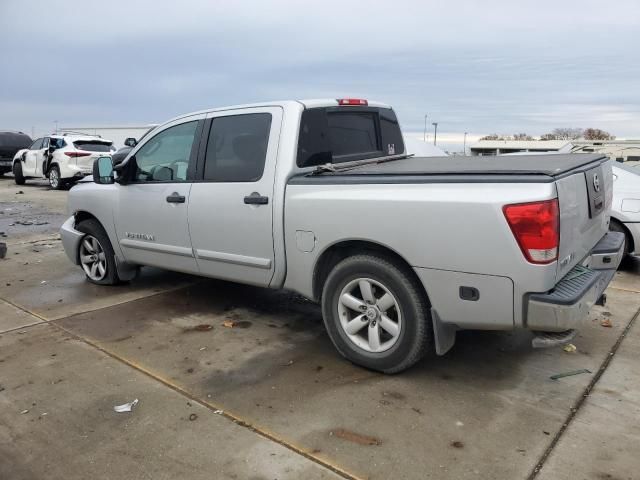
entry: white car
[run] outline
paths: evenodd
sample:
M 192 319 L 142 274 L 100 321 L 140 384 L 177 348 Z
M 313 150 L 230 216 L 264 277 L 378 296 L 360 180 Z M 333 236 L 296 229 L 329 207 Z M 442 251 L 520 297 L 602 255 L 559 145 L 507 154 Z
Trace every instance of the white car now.
M 626 239 L 625 254 L 636 255 L 640 254 L 640 163 L 633 162 L 628 164 L 614 163 L 612 168 L 614 181 L 612 210 L 611 217 L 610 230 L 615 231 L 624 232 Z
M 28 178 L 48 178 L 50 185 L 53 189 L 60 189 L 73 183 L 92 173 L 93 162 L 98 156 L 114 153 L 116 149 L 111 141 L 95 136 L 63 134 L 56 134 L 36 139 L 28 149 L 18 150 L 13 159 L 12 169 L 16 184 L 23 185 Z

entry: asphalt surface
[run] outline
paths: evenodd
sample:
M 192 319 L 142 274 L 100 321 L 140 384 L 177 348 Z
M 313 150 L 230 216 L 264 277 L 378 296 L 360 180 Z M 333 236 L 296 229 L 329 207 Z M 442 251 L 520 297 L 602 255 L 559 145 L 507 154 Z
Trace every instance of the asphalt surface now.
M 323 329 L 319 307 L 296 295 L 150 269 L 132 283 L 116 287 L 97 287 L 86 282 L 80 269 L 66 259 L 56 231 L 65 218 L 66 192 L 51 191 L 41 182 L 16 187 L 10 177 L 0 177 L 0 240 L 9 244 L 6 258 L 0 261 L 0 479 L 151 478 L 235 478 L 239 479 L 360 478 L 630 479 L 640 477 L 637 447 L 640 443 L 640 375 L 638 371 L 640 328 L 635 320 L 640 308 L 640 261 L 628 260 L 609 289 L 607 306 L 594 308 L 571 353 L 559 349 L 532 350 L 528 332 L 460 332 L 456 346 L 446 356 L 429 358 L 402 375 L 385 376 L 355 367 L 338 356 Z M 112 407 L 138 398 L 139 403 L 130 413 L 115 413 Z M 586 373 L 551 380 L 550 375 L 585 369 Z

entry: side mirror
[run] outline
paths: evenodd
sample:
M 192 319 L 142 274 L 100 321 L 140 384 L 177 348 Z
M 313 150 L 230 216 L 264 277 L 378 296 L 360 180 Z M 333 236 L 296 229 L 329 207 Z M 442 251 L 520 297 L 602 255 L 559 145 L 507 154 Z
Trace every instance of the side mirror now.
M 101 156 L 94 161 L 93 166 L 93 181 L 98 184 L 114 184 L 113 166 L 111 157 L 105 156 Z
M 137 144 L 137 140 L 136 139 L 132 137 L 129 137 L 125 139 L 124 144 L 126 146 L 134 148 Z

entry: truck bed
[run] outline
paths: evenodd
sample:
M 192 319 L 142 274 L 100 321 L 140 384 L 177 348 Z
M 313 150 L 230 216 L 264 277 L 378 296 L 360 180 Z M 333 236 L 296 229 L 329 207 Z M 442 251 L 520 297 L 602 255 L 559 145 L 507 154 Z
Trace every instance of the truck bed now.
M 587 170 L 603 162 L 607 161 L 607 157 L 600 154 L 551 154 L 547 155 L 533 154 L 535 155 L 487 156 L 410 157 L 405 159 L 363 165 L 343 170 L 329 171 L 318 174 L 308 174 L 291 179 L 290 184 L 321 183 L 401 183 L 407 182 L 428 183 L 441 181 L 458 182 L 484 182 L 488 181 L 521 183 L 525 182 L 546 183 L 580 170 Z

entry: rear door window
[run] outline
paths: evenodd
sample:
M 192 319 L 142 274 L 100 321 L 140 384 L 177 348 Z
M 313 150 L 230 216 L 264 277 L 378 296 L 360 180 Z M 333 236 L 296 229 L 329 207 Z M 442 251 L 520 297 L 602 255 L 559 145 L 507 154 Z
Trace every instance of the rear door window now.
M 31 145 L 30 150 L 38 150 L 42 148 L 43 143 L 44 139 L 42 138 L 35 140 L 33 144 Z
M 271 113 L 255 113 L 217 117 L 212 120 L 205 157 L 204 174 L 204 180 L 215 182 L 256 182 L 262 177 L 264 169 L 271 125 Z

